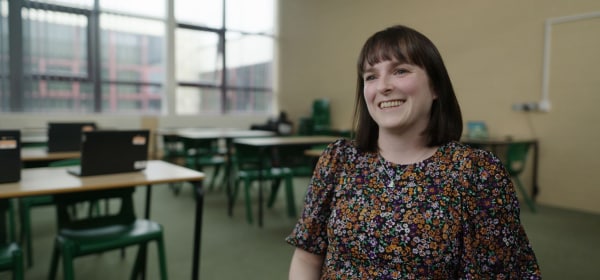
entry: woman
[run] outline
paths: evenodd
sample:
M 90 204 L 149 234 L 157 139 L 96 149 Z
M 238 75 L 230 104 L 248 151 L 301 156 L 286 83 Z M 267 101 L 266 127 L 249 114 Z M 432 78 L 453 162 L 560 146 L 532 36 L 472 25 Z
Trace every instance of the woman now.
M 286 241 L 296 247 L 290 267 L 290 279 L 541 279 L 535 255 L 520 222 L 518 201 L 508 173 L 496 156 L 486 151 L 475 149 L 458 143 L 462 132 L 462 116 L 450 79 L 440 54 L 434 44 L 422 34 L 406 26 L 394 26 L 373 34 L 365 43 L 359 56 L 355 117 L 356 139 L 352 141 L 341 139 L 329 145 L 318 161 L 306 197 L 302 216 Z

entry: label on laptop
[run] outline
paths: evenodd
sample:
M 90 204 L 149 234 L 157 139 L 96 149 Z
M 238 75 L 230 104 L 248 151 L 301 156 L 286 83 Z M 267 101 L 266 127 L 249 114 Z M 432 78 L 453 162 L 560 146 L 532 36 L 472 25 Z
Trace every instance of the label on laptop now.
M 81 129 L 83 132 L 94 131 L 94 126 L 90 125 L 84 125 L 86 126 L 82 126 Z
M 145 145 L 146 143 L 146 138 L 145 136 L 137 135 L 139 136 L 134 136 L 132 140 L 132 144 L 135 145 Z
M 135 161 L 134 164 L 134 169 L 142 169 L 146 168 L 146 165 L 147 161 Z
M 13 139 L 0 139 L 0 149 L 16 149 L 17 147 L 17 140 Z

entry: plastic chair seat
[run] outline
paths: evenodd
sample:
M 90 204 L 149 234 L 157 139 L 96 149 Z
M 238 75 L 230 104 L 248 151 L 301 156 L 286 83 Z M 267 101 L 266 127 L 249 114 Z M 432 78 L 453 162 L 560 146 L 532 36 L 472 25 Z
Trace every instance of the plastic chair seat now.
M 161 225 L 155 222 L 143 219 L 137 219 L 133 225 L 113 225 L 90 229 L 75 230 L 65 229 L 60 231 L 57 238 L 59 243 L 65 243 L 61 246 L 73 246 L 76 250 L 74 255 L 84 255 L 121 248 L 155 240 L 162 237 L 163 229 Z M 72 242 L 72 244 L 66 244 Z

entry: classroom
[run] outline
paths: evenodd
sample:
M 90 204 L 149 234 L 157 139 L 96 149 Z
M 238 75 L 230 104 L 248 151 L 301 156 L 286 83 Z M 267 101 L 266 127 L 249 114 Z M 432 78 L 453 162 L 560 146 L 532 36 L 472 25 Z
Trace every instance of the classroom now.
M 330 126 L 335 131 L 352 131 L 356 84 L 356 61 L 364 40 L 374 32 L 394 24 L 404 24 L 424 33 L 439 48 L 461 107 L 466 132 L 468 122 L 484 122 L 490 137 L 505 139 L 537 139 L 537 153 L 529 153 L 521 178 L 528 193 L 534 193 L 537 211 L 531 211 L 520 194 L 522 218 L 545 279 L 594 279 L 594 264 L 599 263 L 600 205 L 600 189 L 593 178 L 600 163 L 600 130 L 596 129 L 600 114 L 592 105 L 600 103 L 596 65 L 600 64 L 600 1 L 588 0 L 425 1 L 271 0 L 233 0 L 197 1 L 169 0 L 135 1 L 83 0 L 0 1 L 0 54 L 5 59 L 0 69 L 0 129 L 15 129 L 44 135 L 47 122 L 94 122 L 100 127 L 116 129 L 217 128 L 245 129 L 278 118 L 283 111 L 297 131 L 302 120 L 310 116 L 314 100 L 327 99 L 331 115 Z M 233 215 L 228 215 L 228 202 L 222 189 L 205 192 L 200 279 L 285 279 L 294 248 L 283 241 L 297 220 L 287 217 L 282 193 L 273 209 L 265 209 L 264 226 L 246 223 L 243 197 L 236 200 Z M 164 225 L 170 279 L 189 279 L 194 215 L 182 209 L 195 209 L 192 189 L 184 186 L 176 195 L 171 187 L 154 187 L 151 219 Z M 35 264 L 25 269 L 25 279 L 46 279 L 55 230 L 54 208 L 48 207 L 32 213 L 42 226 L 34 226 L 34 236 Z M 78 278 L 107 279 L 97 275 L 111 268 L 94 269 L 94 262 L 117 267 L 115 277 L 127 277 L 136 252 L 127 253 L 121 262 L 118 251 L 111 260 L 83 259 Z M 294 178 L 296 209 L 300 211 L 309 178 Z M 148 279 L 159 279 L 154 246 L 148 248 Z M 136 205 L 143 214 L 144 191 L 135 192 Z M 163 140 L 157 137 L 151 142 L 158 147 L 153 156 L 162 156 Z M 206 188 L 213 173 L 212 167 L 204 169 Z M 241 267 L 236 271 L 225 264 L 228 260 Z M 23 11 L 20 18 L 13 16 L 14 11 Z M 213 230 L 210 222 L 223 228 Z M 174 232 L 187 232 L 179 238 Z

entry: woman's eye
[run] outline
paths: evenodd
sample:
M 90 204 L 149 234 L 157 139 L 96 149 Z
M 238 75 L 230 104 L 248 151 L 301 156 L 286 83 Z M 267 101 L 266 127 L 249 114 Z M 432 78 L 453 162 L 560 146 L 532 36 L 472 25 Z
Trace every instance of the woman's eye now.
M 408 72 L 408 70 L 404 69 L 396 69 L 394 73 L 397 74 L 403 74 Z
M 375 79 L 375 76 L 373 75 L 366 75 L 365 77 L 364 75 L 364 80 L 367 81 L 369 81 Z

